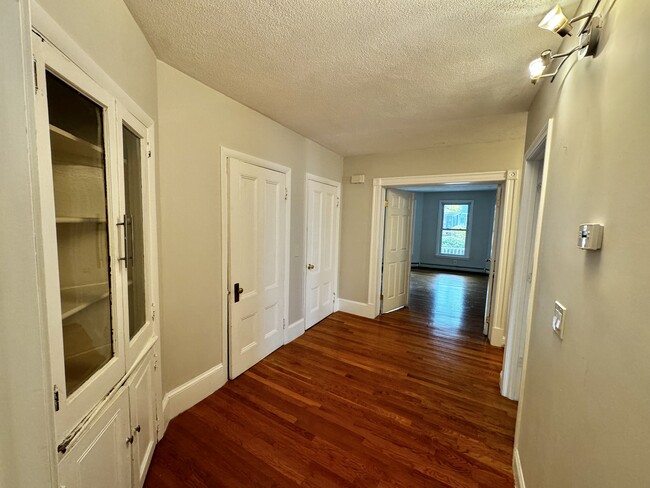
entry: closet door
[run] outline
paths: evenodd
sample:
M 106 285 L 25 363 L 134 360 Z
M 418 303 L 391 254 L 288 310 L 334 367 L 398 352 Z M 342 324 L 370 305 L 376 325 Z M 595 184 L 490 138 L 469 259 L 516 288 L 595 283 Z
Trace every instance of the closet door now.
M 152 271 L 156 264 L 151 262 L 151 236 L 155 235 L 152 228 L 153 224 L 152 212 L 154 204 L 153 200 L 153 180 L 149 171 L 148 154 L 147 128 L 125 109 L 118 107 L 119 116 L 118 125 L 118 150 L 120 157 L 119 173 L 120 177 L 120 238 L 122 242 L 123 255 L 119 258 L 119 265 L 122 271 L 122 298 L 124 321 L 124 339 L 126 350 L 126 365 L 127 371 L 150 346 L 154 338 L 153 325 Z
M 113 99 L 91 79 L 48 43 L 34 35 L 38 147 L 43 247 L 46 287 L 44 291 L 48 309 L 57 441 L 61 441 L 106 395 L 125 373 L 124 347 L 121 335 L 121 272 L 115 261 L 120 252 L 117 229 L 119 196 L 117 186 L 115 107 Z

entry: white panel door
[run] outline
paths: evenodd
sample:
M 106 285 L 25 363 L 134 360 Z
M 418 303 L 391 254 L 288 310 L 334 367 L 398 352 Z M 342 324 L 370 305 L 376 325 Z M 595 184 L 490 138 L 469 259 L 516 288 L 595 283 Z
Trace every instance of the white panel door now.
M 131 377 L 129 384 L 129 396 L 133 442 L 132 443 L 132 456 L 133 488 L 142 488 L 153 455 L 156 439 L 154 372 L 154 361 L 153 352 L 151 349 Z
M 500 222 L 501 212 L 500 212 L 502 193 L 502 188 L 500 184 L 497 189 L 495 208 L 494 214 L 490 256 L 487 263 L 489 270 L 485 312 L 484 315 L 484 324 L 483 331 L 484 335 L 489 335 L 491 318 L 493 314 L 492 312 L 494 303 L 494 287 L 496 280 L 496 271 L 497 273 L 496 259 L 497 251 L 499 247 L 500 231 Z
M 90 427 L 68 451 L 59 464 L 59 485 L 68 488 L 127 488 L 131 486 L 131 453 L 129 413 L 129 398 L 124 388 L 118 395 Z
M 230 265 L 230 372 L 231 378 L 236 377 L 283 344 L 283 322 L 286 318 L 284 306 L 285 297 L 286 209 L 286 174 L 250 164 L 234 158 L 229 158 Z
M 382 314 L 407 305 L 410 277 L 411 241 L 411 234 L 413 207 L 413 194 L 409 192 L 388 189 L 386 199 L 382 285 Z
M 339 217 L 339 204 L 338 187 L 312 180 L 308 180 L 307 189 L 308 193 L 307 198 L 308 211 L 307 220 L 307 260 L 306 283 L 306 320 L 305 327 L 308 328 L 319 322 L 332 313 L 333 314 L 337 280 L 337 261 Z

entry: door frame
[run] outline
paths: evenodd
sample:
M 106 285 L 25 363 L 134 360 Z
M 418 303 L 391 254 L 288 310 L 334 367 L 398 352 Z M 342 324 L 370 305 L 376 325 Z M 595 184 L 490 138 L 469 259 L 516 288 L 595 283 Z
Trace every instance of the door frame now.
M 290 260 L 291 204 L 291 168 L 286 166 L 231 149 L 221 145 L 220 149 L 221 157 L 220 169 L 221 211 L 221 254 L 222 296 L 221 300 L 222 310 L 222 363 L 227 369 L 228 379 L 232 379 L 230 368 L 229 333 L 231 318 L 229 303 L 230 291 L 230 211 L 229 200 L 230 196 L 228 162 L 229 158 L 235 158 L 252 165 L 286 174 L 286 200 L 285 217 L 286 221 L 285 236 L 285 270 L 283 327 L 285 336 L 288 325 L 290 280 Z
M 304 284 L 303 303 L 303 310 L 304 318 L 300 324 L 295 324 L 287 325 L 285 332 L 285 345 L 304 333 L 307 328 L 306 324 L 307 316 L 307 298 L 308 286 L 307 281 L 308 235 L 309 201 L 309 181 L 313 181 L 335 187 L 338 201 L 337 210 L 337 220 L 335 240 L 336 244 L 334 265 L 335 271 L 334 289 L 335 297 L 333 309 L 334 312 L 338 310 L 338 300 L 340 241 L 341 213 L 341 182 L 330 179 L 310 173 L 306 173 L 305 182 L 305 203 L 304 226 L 304 247 L 303 280 Z M 295 333 L 292 329 L 296 329 Z
M 519 220 L 515 251 L 516 261 L 511 292 L 508 333 L 508 338 L 504 353 L 501 387 L 502 395 L 514 400 L 519 400 L 523 393 L 523 386 L 521 382 L 525 374 L 533 308 L 533 299 L 535 292 L 547 180 L 553 123 L 551 118 L 537 136 L 525 153 L 524 170 Z M 526 293 L 528 277 L 528 264 L 532 258 L 532 269 L 529 292 Z M 539 203 L 535 209 L 536 193 L 537 184 L 541 184 Z M 543 164 L 541 180 L 539 174 L 539 164 Z M 518 365 L 520 357 L 523 364 Z
M 384 201 L 387 188 L 411 186 L 449 185 L 475 183 L 494 183 L 503 185 L 502 212 L 500 225 L 501 239 L 496 255 L 498 271 L 495 287 L 495 300 L 489 334 L 490 343 L 495 346 L 503 346 L 505 341 L 509 296 L 508 292 L 512 279 L 512 271 L 514 256 L 514 241 L 520 181 L 519 180 L 519 170 L 504 170 L 502 171 L 433 175 L 373 178 L 373 187 L 371 229 L 368 304 L 375 317 L 380 314 L 381 269 L 383 252 L 384 216 Z

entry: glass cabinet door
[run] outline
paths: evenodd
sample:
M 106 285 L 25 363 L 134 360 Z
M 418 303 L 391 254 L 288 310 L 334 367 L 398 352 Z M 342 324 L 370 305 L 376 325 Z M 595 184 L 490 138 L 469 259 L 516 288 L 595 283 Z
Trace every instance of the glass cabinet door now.
M 148 157 L 147 128 L 134 116 L 118 103 L 119 138 L 121 162 L 120 169 L 122 204 L 121 209 L 124 231 L 121 235 L 125 251 L 124 258 L 121 262 L 124 269 L 122 280 L 125 324 L 124 338 L 126 349 L 126 366 L 128 371 L 143 353 L 154 336 L 153 327 L 153 312 L 152 293 L 150 286 L 151 267 L 149 262 L 151 245 L 151 209 L 152 203 L 149 198 L 149 186 L 152 176 L 147 165 Z
M 123 149 L 125 206 L 124 224 L 125 222 L 125 249 L 129 250 L 126 256 L 126 264 L 127 273 L 129 338 L 131 341 L 144 326 L 146 322 L 145 264 L 142 181 L 142 149 L 143 140 L 126 126 L 122 125 Z
M 46 74 L 50 142 L 53 179 L 64 357 L 65 383 L 68 397 L 74 393 L 115 355 L 112 333 L 114 329 L 111 308 L 112 293 L 110 275 L 107 199 L 107 171 L 104 130 L 104 109 L 49 71 Z

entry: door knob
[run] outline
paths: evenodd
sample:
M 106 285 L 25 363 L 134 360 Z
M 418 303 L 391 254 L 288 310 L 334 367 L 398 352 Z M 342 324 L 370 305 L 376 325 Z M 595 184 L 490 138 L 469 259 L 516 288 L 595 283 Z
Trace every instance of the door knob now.
M 308 264 L 307 267 L 308 270 L 310 270 L 314 269 L 315 266 L 312 264 Z

